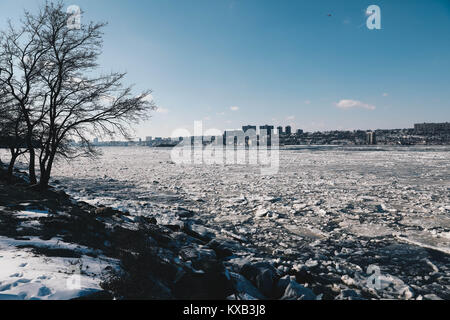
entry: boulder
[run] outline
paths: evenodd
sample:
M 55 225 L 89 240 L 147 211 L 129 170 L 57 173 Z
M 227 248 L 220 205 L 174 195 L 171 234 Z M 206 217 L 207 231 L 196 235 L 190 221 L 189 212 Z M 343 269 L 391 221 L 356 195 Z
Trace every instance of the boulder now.
M 179 252 L 180 257 L 185 261 L 191 261 L 194 269 L 208 272 L 211 271 L 218 271 L 223 270 L 223 265 L 217 258 L 215 252 L 211 249 L 207 249 L 195 247 L 183 247 Z
M 155 217 L 135 216 L 137 217 L 134 217 L 134 221 L 140 224 L 152 224 L 156 225 L 157 223 L 157 221 Z
M 191 223 L 185 223 L 183 229 L 184 232 L 191 236 L 199 239 L 203 241 L 208 242 L 212 240 L 215 236 L 215 234 L 213 230 L 200 225 L 195 224 Z
M 234 251 L 238 250 L 240 246 L 237 242 L 229 240 L 221 239 L 213 239 L 208 243 L 208 247 L 209 247 L 214 250 L 219 258 L 226 258 L 232 256 Z
M 264 262 L 259 262 L 252 264 L 245 264 L 242 268 L 240 272 L 243 276 L 247 278 L 263 295 L 269 298 L 276 298 L 274 291 L 275 285 L 279 277 L 277 271 L 270 263 Z
M 94 210 L 95 214 L 95 215 L 103 217 L 112 217 L 117 211 L 110 207 L 100 207 Z
M 279 294 L 282 292 L 281 300 L 317 300 L 317 298 L 313 291 L 299 284 L 289 276 L 285 276 L 278 281 L 276 288 L 276 293 Z
M 190 218 L 194 216 L 195 214 L 195 212 L 189 209 L 184 208 L 180 207 L 180 209 L 179 207 L 176 213 L 181 218 Z
M 304 265 L 297 265 L 293 267 L 294 271 L 294 274 L 297 282 L 301 284 L 307 283 L 311 283 L 314 281 L 314 277 L 313 276 L 310 272 L 308 268 Z
M 177 299 L 188 300 L 224 300 L 233 293 L 233 285 L 231 279 L 227 276 L 225 272 L 216 272 L 196 273 L 190 272 L 183 275 L 173 286 L 173 291 Z
M 237 273 L 236 273 L 231 272 L 230 275 L 232 280 L 235 293 L 239 297 L 244 300 L 253 300 L 250 298 L 261 300 L 266 299 L 262 293 L 248 280 L 243 276 Z

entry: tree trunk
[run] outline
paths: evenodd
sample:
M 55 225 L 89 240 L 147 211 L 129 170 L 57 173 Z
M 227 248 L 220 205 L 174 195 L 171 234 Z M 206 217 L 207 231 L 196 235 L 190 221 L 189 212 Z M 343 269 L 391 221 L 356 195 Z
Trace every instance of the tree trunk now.
M 45 171 L 43 175 L 42 173 L 40 179 L 39 184 L 39 188 L 43 190 L 47 189 L 49 186 L 49 181 L 50 177 L 49 176 Z
M 44 165 L 46 164 L 41 164 L 41 175 L 39 183 L 39 187 L 44 190 L 48 188 L 51 175 L 52 168 L 55 156 L 54 152 L 52 152 L 48 159 L 47 166 Z
M 35 170 L 35 153 L 34 149 L 30 149 L 29 154 L 29 172 L 30 184 L 33 185 L 37 184 L 37 180 Z
M 13 180 L 13 173 L 15 162 L 18 156 L 17 155 L 15 152 L 11 151 L 11 159 L 8 167 L 7 174 L 7 178 L 9 182 L 12 182 Z
M 32 142 L 32 138 L 30 134 L 28 134 L 27 137 L 27 144 L 29 151 L 29 175 L 30 183 L 31 185 L 35 185 L 37 184 L 37 180 L 35 170 L 35 158 L 36 158 L 35 154 L 35 150 Z

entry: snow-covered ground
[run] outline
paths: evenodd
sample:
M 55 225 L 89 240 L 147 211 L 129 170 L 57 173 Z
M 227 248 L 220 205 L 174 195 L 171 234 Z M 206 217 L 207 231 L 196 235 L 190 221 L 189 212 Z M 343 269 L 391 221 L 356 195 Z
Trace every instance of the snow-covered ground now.
M 101 290 L 99 283 L 102 275 L 105 271 L 105 267 L 118 263 L 109 259 L 98 257 L 94 258 L 88 255 L 92 249 L 65 243 L 59 239 L 42 240 L 36 237 L 24 240 L 16 240 L 0 236 L 0 300 L 65 300 L 80 297 Z M 79 253 L 78 257 L 65 257 L 41 255 L 35 253 L 31 248 L 38 248 L 46 250 L 66 250 Z

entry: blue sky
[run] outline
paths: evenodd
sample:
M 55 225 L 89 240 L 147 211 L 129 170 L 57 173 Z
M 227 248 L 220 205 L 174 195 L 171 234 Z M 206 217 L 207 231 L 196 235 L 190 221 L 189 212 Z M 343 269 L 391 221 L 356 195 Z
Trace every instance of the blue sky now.
M 127 80 L 141 90 L 149 88 L 154 90 L 154 99 L 161 108 L 150 121 L 138 127 L 137 136 L 169 136 L 174 129 L 185 128 L 192 131 L 194 120 L 203 120 L 206 128 L 230 129 L 238 128 L 245 124 L 258 124 L 290 125 L 307 130 L 400 128 L 411 127 L 415 122 L 450 121 L 450 0 L 393 0 L 383 1 L 347 0 L 343 1 L 327 0 L 311 1 L 292 0 L 153 0 L 145 1 L 91 0 L 70 0 L 67 5 L 77 4 L 86 12 L 81 22 L 91 20 L 109 21 L 105 32 L 104 52 L 100 62 L 104 70 L 128 71 Z M 0 5 L 0 27 L 4 27 L 7 17 L 17 21 L 25 7 L 33 12 L 41 1 L 23 0 L 1 0 Z M 373 3 L 381 8 L 381 30 L 369 30 L 366 26 L 366 8 Z

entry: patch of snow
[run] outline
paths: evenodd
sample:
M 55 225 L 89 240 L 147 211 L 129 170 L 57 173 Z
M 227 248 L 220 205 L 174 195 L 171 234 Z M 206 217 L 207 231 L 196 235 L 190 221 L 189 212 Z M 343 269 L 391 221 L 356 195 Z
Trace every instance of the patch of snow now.
M 35 238 L 28 241 L 24 240 L 14 240 L 0 236 L 0 300 L 62 300 L 71 299 L 82 296 L 101 290 L 99 284 L 107 266 L 117 268 L 119 261 L 100 256 L 96 258 L 85 255 L 91 253 L 90 249 L 63 242 L 57 239 L 46 241 Z M 60 249 L 73 249 L 84 254 L 78 258 L 50 257 L 33 253 L 32 248 L 17 248 L 22 245 Z

